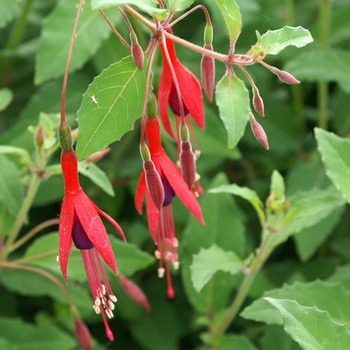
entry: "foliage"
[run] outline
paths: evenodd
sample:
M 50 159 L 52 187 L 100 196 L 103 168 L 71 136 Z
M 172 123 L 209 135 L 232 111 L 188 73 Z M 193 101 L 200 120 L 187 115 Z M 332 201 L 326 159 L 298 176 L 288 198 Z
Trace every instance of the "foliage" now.
M 116 229 L 105 220 L 119 273 L 134 281 L 133 290 L 127 290 L 115 275 L 105 266 L 111 287 L 119 300 L 109 325 L 116 337 L 115 343 L 108 343 L 101 319 L 93 313 L 89 283 L 79 249 L 73 248 L 69 258 L 67 286 L 64 281 L 58 260 L 58 219 L 65 188 L 60 163 L 59 138 L 62 85 L 78 3 L 70 0 L 1 0 L 0 8 L 0 349 L 77 349 L 80 345 L 73 325 L 77 318 L 84 320 L 90 330 L 94 349 L 248 349 L 320 349 L 324 350 L 347 349 L 349 344 L 350 248 L 348 204 L 350 200 L 349 44 L 348 1 L 336 0 L 271 2 L 260 0 L 161 0 L 86 0 L 78 25 L 69 73 L 65 104 L 66 120 L 72 128 L 81 186 L 98 207 L 122 224 L 128 243 L 112 236 Z M 175 40 L 176 66 L 181 63 L 199 78 L 202 53 L 215 60 L 214 102 L 191 91 L 193 99 L 203 98 L 206 130 L 201 130 L 198 116 L 192 115 L 193 119 L 176 117 L 178 122 L 189 126 L 178 135 L 178 145 L 161 129 L 164 150 L 175 164 L 189 133 L 193 148 L 202 151 L 195 164 L 200 178 L 189 197 L 182 183 L 172 205 L 178 244 L 172 243 L 178 258 L 170 269 L 175 297 L 169 300 L 156 260 L 163 251 L 155 246 L 146 221 L 134 208 L 135 191 L 148 191 L 136 186 L 142 170 L 139 135 L 143 143 L 145 107 L 150 91 L 158 92 L 164 69 L 160 49 L 153 55 L 154 46 L 147 47 L 152 34 L 157 41 L 162 30 L 154 24 L 160 22 L 166 29 L 168 17 L 174 20 L 189 10 L 189 14 L 171 27 L 175 38 L 166 32 L 168 40 Z M 135 64 L 135 38 L 130 33 L 131 25 L 143 53 L 136 58 L 145 62 L 141 71 Z M 148 314 L 137 300 L 139 291 L 148 297 L 152 310 Z M 101 15 L 102 11 L 128 44 L 123 45 Z M 205 225 L 200 222 L 194 192 L 205 192 L 198 199 Z M 259 145 L 265 133 L 269 143 L 269 152 Z M 168 108 L 169 118 L 175 131 L 174 108 Z M 121 7 L 130 20 L 129 27 L 117 7 Z M 210 14 L 213 35 L 205 28 Z M 147 202 L 148 220 L 152 220 L 152 209 Z M 196 5 L 207 6 L 209 16 L 201 7 L 192 12 Z M 143 148 L 142 158 L 148 158 Z

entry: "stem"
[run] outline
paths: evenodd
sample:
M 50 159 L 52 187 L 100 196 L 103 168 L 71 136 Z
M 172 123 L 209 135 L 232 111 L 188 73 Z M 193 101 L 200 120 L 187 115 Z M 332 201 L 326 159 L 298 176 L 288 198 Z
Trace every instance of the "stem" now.
M 17 241 L 9 248 L 8 253 L 10 253 L 25 243 L 30 239 L 36 234 L 42 230 L 50 226 L 58 225 L 59 223 L 59 218 L 55 219 L 48 220 L 40 224 L 27 233 L 27 234 Z
M 225 316 L 219 324 L 216 329 L 213 330 L 212 335 L 215 340 L 218 340 L 224 333 L 230 324 L 237 314 L 241 307 L 257 274 L 261 269 L 266 261 L 271 252 L 268 251 L 269 246 L 269 242 L 273 234 L 272 232 L 268 231 L 266 235 L 262 235 L 264 238 L 259 248 L 256 256 L 249 267 L 249 271 L 246 275 L 236 296 L 228 310 Z
M 35 173 L 33 173 L 31 181 L 28 190 L 27 194 L 23 202 L 15 222 L 10 232 L 6 242 L 0 256 L 0 259 L 5 260 L 9 252 L 10 248 L 12 244 L 16 239 L 20 231 L 24 221 L 31 206 L 36 194 L 41 182 L 41 179 L 39 175 Z
M 82 9 L 84 1 L 85 0 L 80 0 L 73 31 L 67 62 L 63 81 L 62 93 L 61 102 L 61 124 L 66 121 L 65 120 L 65 110 L 66 92 L 68 77 L 70 64 L 75 40 L 78 24 L 79 19 Z
M 320 47 L 323 51 L 327 50 L 329 46 L 329 42 L 331 22 L 331 0 L 320 0 L 319 18 L 320 40 Z M 327 114 L 329 94 L 328 91 L 328 82 L 324 81 L 320 81 L 318 84 L 318 110 L 319 114 L 318 119 L 318 126 L 323 129 L 327 129 L 328 125 L 328 121 Z
M 105 14 L 102 10 L 99 10 L 99 11 L 107 23 L 114 33 L 119 39 L 126 48 L 131 52 L 131 49 L 129 45 L 121 35 L 112 24 L 109 20 Z
M 210 17 L 208 11 L 205 6 L 201 5 L 198 5 L 196 6 L 182 15 L 172 22 L 170 23 L 168 27 L 170 27 L 170 28 L 176 24 L 184 18 L 188 16 L 190 14 L 199 9 L 202 9 L 204 12 L 206 17 L 207 23 L 207 25 L 211 25 L 211 22 Z
M 9 38 L 5 46 L 5 49 L 9 49 L 11 50 L 18 46 L 25 28 L 26 20 L 30 10 L 33 0 L 26 0 L 22 8 L 22 10 L 13 27 Z M 4 57 L 1 65 L 0 76 L 4 86 L 9 86 L 12 74 L 12 70 L 13 58 L 9 57 Z

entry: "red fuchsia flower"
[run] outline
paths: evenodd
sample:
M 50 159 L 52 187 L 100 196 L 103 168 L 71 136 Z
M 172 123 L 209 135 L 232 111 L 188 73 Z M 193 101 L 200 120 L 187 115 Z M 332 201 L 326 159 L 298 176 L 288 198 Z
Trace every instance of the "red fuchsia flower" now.
M 166 46 L 170 57 L 171 63 L 174 69 L 179 86 L 184 107 L 184 113 L 186 117 L 189 113 L 191 115 L 199 127 L 204 130 L 205 126 L 204 109 L 203 105 L 201 85 L 196 77 L 191 71 L 181 64 L 176 55 L 174 43 L 172 40 L 166 39 Z M 163 58 L 163 69 L 158 91 L 159 113 L 164 127 L 168 134 L 174 138 L 175 138 L 169 119 L 168 110 L 168 104 L 176 117 L 177 127 L 178 129 L 180 117 L 180 110 L 178 97 L 173 80 L 171 71 L 164 49 L 164 44 L 160 45 Z M 168 33 L 172 33 L 171 29 L 167 29 Z
M 114 340 L 113 334 L 108 325 L 105 314 L 109 319 L 113 317 L 114 304 L 117 300 L 112 291 L 102 264 L 101 257 L 114 273 L 117 273 L 115 258 L 106 230 L 99 215 L 100 214 L 110 221 L 117 229 L 125 241 L 125 237 L 121 228 L 115 220 L 101 210 L 89 199 L 80 186 L 78 178 L 78 164 L 76 155 L 73 149 L 66 151 L 62 150 L 61 159 L 61 163 L 65 186 L 65 194 L 61 210 L 59 229 L 59 257 L 60 265 L 64 278 L 67 284 L 67 268 L 69 253 L 73 242 L 81 252 L 86 272 L 94 301 L 94 309 L 97 314 L 101 313 L 105 326 L 107 335 L 110 340 Z M 99 272 L 100 271 L 103 282 L 102 284 Z
M 178 242 L 175 232 L 172 205 L 173 196 L 177 195 L 184 204 L 199 221 L 204 224 L 201 208 L 195 196 L 183 179 L 180 171 L 177 167 L 166 154 L 161 144 L 160 127 L 157 117 L 146 118 L 145 130 L 152 161 L 162 181 L 164 188 L 164 202 L 160 209 L 154 204 L 145 180 L 145 171 L 143 170 L 140 177 L 135 197 L 136 210 L 142 215 L 142 203 L 145 195 L 148 220 L 148 224 L 151 235 L 157 247 L 155 254 L 160 261 L 158 272 L 159 277 L 163 277 L 166 272 L 167 279 L 167 293 L 170 298 L 174 298 L 174 292 L 171 279 L 169 262 L 171 262 L 176 270 L 179 266 L 177 250 Z

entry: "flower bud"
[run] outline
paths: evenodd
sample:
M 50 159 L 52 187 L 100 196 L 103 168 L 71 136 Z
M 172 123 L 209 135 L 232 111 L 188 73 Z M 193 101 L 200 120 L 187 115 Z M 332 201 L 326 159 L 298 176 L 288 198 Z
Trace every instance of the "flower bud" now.
M 264 104 L 262 99 L 260 95 L 258 90 L 256 88 L 254 89 L 253 90 L 253 101 L 254 107 L 256 111 L 260 116 L 264 117 Z
M 152 311 L 150 305 L 146 296 L 140 288 L 132 281 L 126 277 L 122 275 L 119 274 L 118 276 L 120 284 L 128 296 L 135 302 L 144 308 L 148 312 Z
M 60 124 L 59 131 L 59 138 L 61 147 L 64 151 L 68 152 L 73 149 L 72 148 L 73 144 L 72 140 L 72 136 L 70 127 L 66 121 L 64 121 Z
M 134 62 L 139 69 L 142 70 L 143 70 L 144 59 L 144 55 L 143 50 L 140 44 L 139 44 L 135 33 L 131 33 L 130 35 L 131 41 L 131 52 Z
M 185 182 L 188 186 L 189 190 L 191 190 L 193 186 L 195 180 L 196 172 L 196 162 L 195 157 L 193 153 L 192 148 L 190 141 L 182 141 L 181 143 L 180 158 L 180 164 L 181 168 L 182 176 Z
M 211 46 L 213 38 L 213 28 L 211 24 L 207 23 L 207 24 L 204 31 L 204 38 L 205 46 Z
M 75 332 L 80 343 L 82 347 L 86 350 L 91 350 L 92 348 L 91 336 L 89 331 L 86 325 L 83 321 L 83 320 L 77 317 L 74 321 L 75 325 Z
M 144 143 L 145 144 L 140 144 L 140 151 L 142 159 L 144 162 L 149 161 L 151 160 L 151 156 L 147 145 Z
M 201 81 L 203 90 L 209 101 L 210 102 L 212 102 L 213 93 L 215 84 L 215 60 L 209 56 L 203 55 L 201 62 Z M 211 44 L 209 45 L 205 45 L 204 48 L 212 51 L 213 49 L 212 45 Z
M 163 185 L 160 177 L 151 159 L 146 161 L 145 160 L 143 166 L 145 173 L 145 177 L 147 188 L 154 203 L 156 207 L 157 207 L 160 211 L 163 204 L 165 195 Z
M 44 133 L 42 125 L 39 125 L 38 131 L 37 132 L 35 136 L 35 140 L 36 144 L 38 147 L 39 148 L 41 148 L 43 146 L 44 140 Z
M 157 101 L 155 96 L 153 92 L 150 93 L 150 97 L 148 100 L 147 104 L 146 115 L 148 118 L 152 118 L 156 117 L 157 113 Z
M 102 151 L 99 151 L 95 152 L 86 158 L 86 161 L 91 163 L 95 163 L 102 159 L 103 158 L 110 152 L 111 148 L 109 147 Z
M 268 139 L 267 141 L 267 136 L 263 128 L 255 119 L 252 113 L 250 113 L 250 117 L 249 115 L 251 126 L 252 132 L 253 132 L 256 138 L 266 149 L 267 150 L 269 150 Z
M 276 73 L 279 78 L 284 82 L 288 84 L 300 84 L 300 81 L 296 79 L 293 75 L 285 71 L 277 69 Z

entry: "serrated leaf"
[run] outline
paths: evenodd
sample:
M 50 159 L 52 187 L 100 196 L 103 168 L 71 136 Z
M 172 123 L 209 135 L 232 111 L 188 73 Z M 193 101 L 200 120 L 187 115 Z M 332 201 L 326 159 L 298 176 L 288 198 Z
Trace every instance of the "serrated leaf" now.
M 330 283 L 317 280 L 309 283 L 303 283 L 297 282 L 291 285 L 285 285 L 281 288 L 272 290 L 265 293 L 263 297 L 255 301 L 243 310 L 241 316 L 245 318 L 270 324 L 282 324 L 283 320 L 281 315 L 273 306 L 266 302 L 266 297 L 278 299 L 292 299 L 302 306 L 309 307 L 315 306 L 321 310 L 326 310 L 334 321 L 346 324 L 350 326 L 350 293 L 339 283 Z
M 216 103 L 219 109 L 219 113 L 228 134 L 228 148 L 232 148 L 236 146 L 238 142 L 243 135 L 247 122 L 248 122 L 250 109 L 249 94 L 247 89 L 242 81 L 235 76 L 226 73 L 223 78 L 218 83 L 215 91 L 216 99 Z
M 285 70 L 296 76 L 300 80 L 313 82 L 324 81 L 330 81 L 337 82 L 342 90 L 347 93 L 350 93 L 350 67 L 348 63 L 350 60 L 350 53 L 348 50 L 340 49 L 333 49 L 333 48 L 325 51 L 319 50 L 314 50 L 304 51 L 286 65 Z
M 21 5 L 21 1 L 19 0 L 1 0 L 0 3 L 0 28 L 2 28 L 10 21 L 14 18 Z
M 10 104 L 13 98 L 13 95 L 12 91 L 6 88 L 2 88 L 4 89 L 0 89 L 0 112 L 6 109 L 9 104 Z M 0 12 L 1 14 L 1 10 L 0 8 Z
M 270 325 L 265 327 L 263 331 L 263 335 L 261 339 L 261 350 L 281 349 L 286 350 L 300 350 L 300 346 L 295 342 L 291 339 L 281 326 L 274 326 Z
M 326 311 L 322 311 L 314 307 L 304 307 L 299 305 L 296 301 L 275 299 L 271 298 L 265 298 L 266 301 L 270 303 L 281 312 L 285 329 L 288 334 L 300 345 L 302 349 L 309 350 L 347 350 L 350 343 L 350 334 L 344 324 L 340 324 L 335 322 L 331 319 Z
M 316 224 L 324 218 L 330 215 L 334 210 L 343 205 L 344 205 L 345 201 L 338 192 L 335 191 L 333 187 L 331 187 L 324 190 L 317 189 L 306 192 L 299 192 L 290 197 L 290 209 L 285 217 L 283 227 L 279 232 L 272 236 L 270 243 L 270 249 L 272 249 L 286 240 L 292 235 L 307 227 L 310 227 Z
M 24 196 L 24 192 L 19 171 L 13 162 L 12 162 L 5 157 L 0 155 L 0 200 L 12 215 L 17 216 L 19 210 L 22 204 Z
M 58 2 L 54 10 L 45 20 L 41 34 L 41 39 L 39 51 L 36 57 L 35 84 L 39 84 L 50 79 L 59 77 L 63 75 L 65 70 L 76 13 L 76 2 L 69 0 L 63 0 Z M 71 73 L 82 67 L 87 60 L 95 53 L 101 45 L 103 40 L 107 39 L 111 32 L 106 26 L 106 24 L 98 11 L 92 11 L 89 0 L 84 7 L 79 20 L 74 48 L 70 66 Z M 117 24 L 117 14 L 115 11 L 105 12 L 109 19 L 113 24 Z
M 64 349 L 68 350 L 76 348 L 77 344 L 77 340 L 75 338 L 58 328 L 48 324 L 44 325 L 35 325 L 24 322 L 18 319 L 0 319 L 0 337 L 7 340 L 16 346 L 16 349 L 21 350 L 45 350 L 49 348 L 53 350 L 60 350 Z
M 166 11 L 162 9 L 157 7 L 157 3 L 153 0 L 92 0 L 91 5 L 93 10 L 94 9 L 102 9 L 119 6 L 126 5 L 134 5 L 136 6 L 147 13 L 152 14 L 164 14 L 167 12 Z
M 119 239 L 112 236 L 110 236 L 111 245 L 115 254 L 118 271 L 127 276 L 131 276 L 133 274 L 137 271 L 145 268 L 149 266 L 154 263 L 155 259 L 152 255 L 142 251 L 136 246 L 130 243 L 125 243 Z
M 272 192 L 275 194 L 275 198 L 279 200 L 280 199 L 284 199 L 285 197 L 285 187 L 284 180 L 281 174 L 276 170 L 274 170 L 272 174 L 271 181 L 271 194 Z
M 231 184 L 229 185 L 223 185 L 209 190 L 208 192 L 211 193 L 228 193 L 239 196 L 240 197 L 250 202 L 251 204 L 255 209 L 259 217 L 264 216 L 264 207 L 257 193 L 249 188 L 247 187 L 242 187 L 235 184 Z
M 115 196 L 114 191 L 112 185 L 107 176 L 96 164 L 83 161 L 84 162 L 79 162 L 78 167 L 79 172 L 88 178 L 110 196 Z
M 193 284 L 195 288 L 199 293 L 202 289 L 217 271 L 221 270 L 222 271 L 231 273 L 233 275 L 237 273 L 242 269 L 243 263 L 238 256 L 234 253 L 230 251 L 226 251 L 216 245 L 212 245 L 209 249 L 201 249 L 200 252 L 193 257 L 193 263 L 191 267 L 192 279 Z
M 241 14 L 238 5 L 237 5 L 235 0 L 216 0 L 217 3 L 224 17 L 229 33 L 231 43 L 235 43 L 240 34 L 241 30 L 242 23 Z
M 134 123 L 141 116 L 144 99 L 146 80 L 144 71 L 139 70 L 135 65 L 131 56 L 130 56 L 112 65 L 95 78 L 84 95 L 81 107 L 78 112 L 79 131 L 78 140 L 76 151 L 79 159 L 84 158 L 96 151 L 103 150 L 115 141 L 120 140 L 125 133 L 133 129 Z
M 346 200 L 350 203 L 350 185 L 349 181 L 350 173 L 350 160 L 348 156 L 350 149 L 350 140 L 338 136 L 333 133 L 317 128 L 315 130 L 315 134 L 318 145 L 318 149 L 321 155 L 322 160 L 326 169 L 327 174 L 335 186 L 342 194 Z
M 299 48 L 313 42 L 313 38 L 308 30 L 301 27 L 294 27 L 286 26 L 278 30 L 268 31 L 262 35 L 258 34 L 258 39 L 257 43 L 251 49 L 248 54 L 256 53 L 261 52 L 264 58 L 268 54 L 276 55 L 284 49 L 289 46 L 294 46 Z

